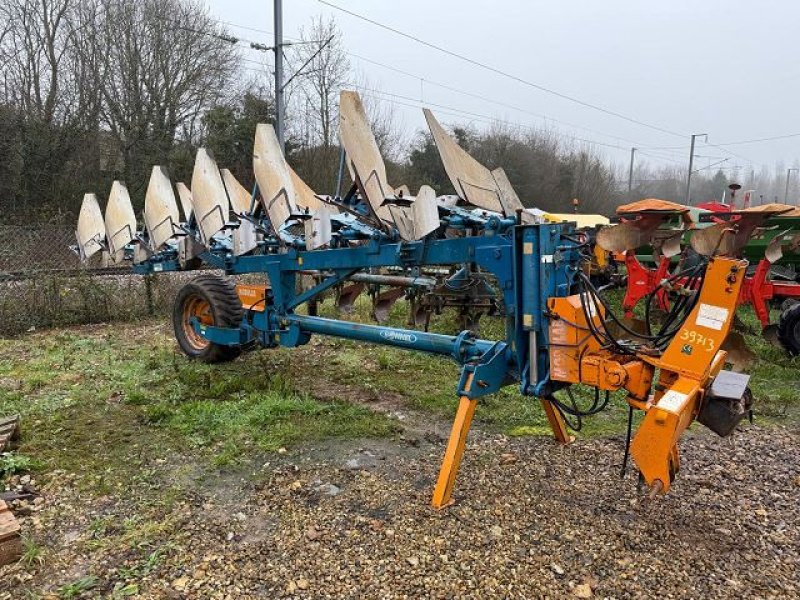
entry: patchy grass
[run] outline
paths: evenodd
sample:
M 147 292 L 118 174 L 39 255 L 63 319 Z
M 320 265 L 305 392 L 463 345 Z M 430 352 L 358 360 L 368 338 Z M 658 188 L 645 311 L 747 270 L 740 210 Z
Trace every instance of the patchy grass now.
M 312 376 L 370 390 L 378 396 L 389 393 L 403 397 L 409 406 L 448 419 L 452 418 L 457 404 L 457 387 L 460 369 L 451 359 L 386 347 L 379 347 L 342 340 L 324 339 L 315 355 L 318 359 Z M 517 385 L 511 385 L 490 396 L 480 399 L 475 416 L 476 422 L 486 430 L 516 435 L 550 435 L 551 431 L 538 399 L 521 395 Z M 582 434 L 597 435 L 624 432 L 627 416 L 627 406 L 621 393 L 613 396 L 606 411 L 583 422 Z M 306 360 L 293 361 L 288 351 L 280 350 L 288 357 L 283 365 L 299 389 L 311 384 Z M 486 318 L 481 321 L 481 338 L 500 340 L 505 338 L 504 320 L 495 318 Z M 451 335 L 459 329 L 452 311 L 432 318 L 430 331 Z M 405 304 L 399 303 L 392 308 L 388 325 L 406 328 L 407 310 Z M 358 322 L 369 322 L 370 303 L 365 299 L 360 297 L 353 314 L 345 317 Z M 593 392 L 575 387 L 578 400 L 584 407 L 591 403 Z M 333 317 L 338 316 L 330 302 L 321 305 L 320 316 Z
M 325 340 L 320 353 L 322 359 L 314 375 L 385 393 L 401 394 L 415 408 L 448 417 L 455 411 L 459 367 L 447 359 L 386 347 L 377 347 L 341 340 Z M 741 332 L 758 358 L 749 370 L 755 401 L 754 411 L 757 418 L 771 422 L 800 420 L 800 357 L 791 357 L 782 348 L 776 347 L 761 335 L 761 327 L 751 306 L 738 308 L 737 314 L 744 326 Z M 538 401 L 521 395 L 517 386 L 508 386 L 496 394 L 480 400 L 476 412 L 476 421 L 486 428 L 514 435 L 548 435 L 550 430 Z M 591 436 L 625 432 L 628 410 L 623 392 L 612 395 L 608 410 L 584 420 L 582 433 Z M 480 336 L 490 339 L 504 339 L 504 325 L 501 319 L 482 319 Z M 451 312 L 432 319 L 431 331 L 452 334 L 458 327 Z M 399 303 L 392 309 L 389 324 L 398 327 L 406 327 L 406 305 Z M 362 322 L 369 322 L 369 303 L 361 299 L 351 319 Z M 579 404 L 587 407 L 593 399 L 593 391 L 582 386 L 574 386 Z M 304 361 L 300 361 L 301 369 L 292 368 L 290 363 L 284 363 L 299 388 L 306 378 Z M 336 313 L 330 303 L 324 303 L 321 316 L 335 317 Z M 618 305 L 622 298 L 622 291 L 610 292 L 610 300 Z M 778 320 L 777 311 L 773 311 L 773 319 Z
M 32 538 L 28 536 L 23 536 L 22 540 L 23 544 L 23 551 L 21 560 L 27 567 L 31 568 L 42 565 L 44 562 L 44 549 Z
M 92 576 L 87 576 L 76 580 L 58 589 L 58 596 L 63 600 L 68 600 L 82 596 L 83 594 L 92 590 L 97 586 L 98 582 L 96 577 Z
M 0 457 L 0 471 L 9 473 L 37 467 L 25 458 L 31 456 L 46 469 L 62 469 L 83 474 L 84 482 L 103 490 L 123 484 L 149 481 L 156 475 L 152 462 L 169 456 L 171 452 L 189 452 L 207 459 L 210 465 L 222 466 L 246 457 L 317 439 L 386 436 L 397 430 L 395 421 L 369 408 L 369 403 L 394 402 L 397 409 L 412 409 L 448 420 L 455 411 L 459 367 L 446 358 L 317 336 L 306 348 L 253 352 L 231 364 L 211 366 L 189 361 L 177 353 L 168 325 L 152 321 L 139 325 L 93 326 L 35 334 L 0 343 L 0 414 L 21 413 L 25 430 L 23 454 Z M 771 421 L 799 418 L 800 359 L 793 359 L 764 340 L 751 309 L 739 310 L 748 343 L 760 358 L 751 370 L 757 415 Z M 479 402 L 475 420 L 485 429 L 516 435 L 545 435 L 550 432 L 538 400 L 521 396 L 516 386 L 510 386 Z M 584 434 L 624 433 L 628 410 L 621 394 L 616 394 L 605 412 L 584 421 Z M 503 321 L 484 318 L 482 336 L 491 339 L 503 338 Z M 431 330 L 451 334 L 458 328 L 451 316 L 434 317 Z M 400 302 L 392 310 L 390 325 L 405 327 L 406 307 Z M 350 319 L 369 323 L 369 302 L 363 298 Z M 589 389 L 576 393 L 582 405 L 592 401 Z M 336 316 L 331 302 L 322 305 L 322 316 Z
M 0 453 L 0 478 L 22 472 L 33 470 L 36 466 L 34 459 L 24 455 L 12 452 Z
M 263 372 L 257 353 L 229 365 L 211 366 L 189 361 L 177 354 L 167 328 L 150 323 L 144 326 L 102 326 L 35 334 L 18 339 L 0 341 L 0 414 L 22 414 L 25 456 L 33 456 L 46 470 L 61 469 L 78 473 L 95 487 L 112 486 L 125 482 L 146 481 L 152 472 L 147 465 L 171 452 L 194 451 L 218 465 L 229 463 L 247 452 L 273 450 L 303 441 L 338 436 L 354 437 L 385 436 L 395 431 L 390 419 L 345 401 L 321 402 L 297 390 L 277 372 Z M 9 455 L 0 461 L 0 469 L 11 472 L 32 466 L 23 456 Z

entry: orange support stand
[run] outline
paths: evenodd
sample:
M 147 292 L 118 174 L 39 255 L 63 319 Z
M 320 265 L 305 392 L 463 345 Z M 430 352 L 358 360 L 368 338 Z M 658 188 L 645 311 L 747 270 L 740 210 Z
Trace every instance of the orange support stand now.
M 465 395 L 461 397 L 459 405 L 448 442 L 444 457 L 432 498 L 432 504 L 435 509 L 442 509 L 448 507 L 453 503 L 452 492 L 465 447 L 467 437 L 478 399 L 471 399 Z M 473 374 L 471 372 L 466 380 L 465 391 L 469 391 L 472 383 Z
M 540 400 L 549 424 L 553 432 L 555 438 L 557 442 L 564 445 L 572 443 L 576 438 L 569 434 L 563 418 L 550 401 L 542 397 Z

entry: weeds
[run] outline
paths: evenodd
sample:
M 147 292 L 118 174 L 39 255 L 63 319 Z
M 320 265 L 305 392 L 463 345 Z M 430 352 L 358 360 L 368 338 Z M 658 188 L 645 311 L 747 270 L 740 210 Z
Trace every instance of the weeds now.
M 44 564 L 44 552 L 41 546 L 39 546 L 33 538 L 28 536 L 23 536 L 22 540 L 23 544 L 23 552 L 20 560 L 21 560 L 23 564 L 30 568 Z
M 97 578 L 93 576 L 85 576 L 61 587 L 58 591 L 59 597 L 63 600 L 68 600 L 79 597 L 80 595 L 93 589 L 97 586 L 98 582 Z
M 16 474 L 33 470 L 36 464 L 34 460 L 28 456 L 16 453 L 8 452 L 6 453 L 0 453 L 0 479 Z

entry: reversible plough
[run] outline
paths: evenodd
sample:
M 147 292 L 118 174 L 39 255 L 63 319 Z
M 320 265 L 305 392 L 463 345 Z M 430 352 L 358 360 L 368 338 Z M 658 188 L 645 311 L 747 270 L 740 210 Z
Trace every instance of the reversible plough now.
M 755 265 L 749 266 L 740 292 L 739 303 L 751 305 L 767 337 L 776 340 L 791 354 L 800 354 L 800 277 L 794 269 L 800 247 L 800 209 L 789 205 L 769 204 L 722 212 L 696 211 L 678 204 L 657 200 L 643 200 L 617 208 L 619 223 L 604 230 L 597 240 L 602 249 L 619 254 L 625 267 L 626 289 L 622 305 L 626 318 L 632 318 L 634 309 L 640 301 L 645 300 L 645 320 L 649 320 L 651 305 L 666 312 L 675 299 L 697 289 L 701 279 L 691 275 L 705 258 L 719 254 L 758 259 Z M 781 312 L 778 324 L 770 322 L 770 306 L 777 306 Z M 784 264 L 790 268 L 777 269 Z
M 193 270 L 202 264 L 235 275 L 258 273 L 266 276 L 264 285 L 236 285 L 224 277 L 202 273 L 182 288 L 175 301 L 173 322 L 178 345 L 187 356 L 209 362 L 226 361 L 254 348 L 294 347 L 306 344 L 315 333 L 447 356 L 462 366 L 457 391 L 460 400 L 433 497 L 434 507 L 448 506 L 477 400 L 515 383 L 521 394 L 539 399 L 557 440 L 570 442 L 565 423 L 598 413 L 608 405 L 611 392 L 623 391 L 631 412 L 642 409 L 645 418 L 627 448 L 652 494 L 667 493 L 679 468 L 678 439 L 694 419 L 727 436 L 750 410 L 749 376 L 724 370 L 727 354 L 721 347 L 729 331 L 746 274 L 747 262 L 726 251 L 703 256 L 690 276 L 698 283 L 673 304 L 658 331 L 635 331 L 616 315 L 585 267 L 594 258 L 589 241 L 570 223 L 539 222 L 521 203 L 502 169 L 489 170 L 460 148 L 428 110 L 424 113 L 456 196 L 438 196 L 432 188 L 423 185 L 413 197 L 406 186 L 392 187 L 360 99 L 355 92 L 343 92 L 340 101 L 340 136 L 353 186 L 342 198 L 316 195 L 287 164 L 271 125 L 258 125 L 253 153 L 254 191 L 249 193 L 202 148 L 198 153 L 190 187 L 176 185 L 185 218 L 181 219 L 174 191 L 164 168 L 154 167 L 144 204 L 144 228 L 140 230 L 124 184 L 114 183 L 104 216 L 94 195 L 86 195 L 77 227 L 78 251 L 86 261 L 101 253 L 107 261 L 131 260 L 135 271 L 142 274 Z M 366 286 L 385 286 L 413 300 L 426 293 L 458 297 L 474 289 L 485 313 L 503 312 L 506 328 L 502 340 L 482 339 L 468 327 L 454 336 L 315 316 L 314 306 L 323 295 L 337 289 L 349 302 Z M 571 391 L 576 383 L 594 388 L 594 400 L 586 407 Z M 637 234 L 637 242 L 649 242 L 648 236 Z

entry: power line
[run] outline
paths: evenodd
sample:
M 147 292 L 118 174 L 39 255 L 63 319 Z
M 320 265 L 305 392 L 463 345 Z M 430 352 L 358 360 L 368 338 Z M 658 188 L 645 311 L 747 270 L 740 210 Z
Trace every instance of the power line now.
M 350 51 L 344 51 L 349 55 L 355 58 L 441 88 L 451 92 L 474 98 L 569 127 L 590 132 L 613 139 L 634 143 L 639 147 L 644 146 L 640 142 L 578 125 L 464 90 L 382 63 Z M 318 0 L 319 2 L 402 36 L 475 65 L 544 91 L 600 111 L 652 128 L 650 125 L 608 110 L 562 94 L 474 60 L 420 39 L 326 1 Z M 435 106 L 456 111 L 461 114 L 486 120 L 487 122 L 498 121 L 517 126 L 521 124 L 440 105 Z M 627 151 L 626 147 L 574 136 L 562 132 L 559 134 L 577 141 Z M 220 23 L 245 30 L 266 34 L 273 33 L 267 30 L 238 24 L 218 19 Z M 653 158 L 678 164 L 682 162 L 662 156 L 644 153 Z M 259 50 L 257 41 L 243 40 L 250 43 L 250 48 Z M 307 41 L 286 37 L 298 43 L 317 43 L 317 41 Z M 416 102 L 416 99 L 395 94 L 392 96 Z M 682 137 L 681 134 L 657 128 L 656 129 Z M 386 95 L 393 95 L 374 89 L 372 93 L 382 93 Z M 678 149 L 682 147 L 662 147 L 667 151 L 672 148 Z M 738 156 L 728 149 L 719 148 L 729 153 Z M 744 157 L 738 157 L 751 162 Z
M 387 64 L 383 63 L 348 50 L 344 50 L 345 53 L 357 59 L 423 82 L 449 91 L 507 108 L 555 123 L 614 139 L 633 143 L 642 146 L 641 142 L 572 123 L 510 104 L 457 88 Z M 220 23 L 233 27 L 265 34 L 272 34 L 268 30 L 237 24 L 229 21 L 219 20 Z M 570 138 L 600 145 L 605 143 L 594 140 L 588 140 L 567 135 Z M 294 38 L 285 38 L 304 43 L 323 43 L 318 41 L 307 42 Z M 611 144 L 604 144 L 610 147 L 623 149 L 622 147 Z M 470 116 L 477 116 L 473 112 Z
M 724 151 L 733 156 L 739 158 L 752 165 L 755 161 L 751 160 L 751 159 L 736 153 L 725 147 L 719 144 L 714 144 L 706 140 L 705 144 Z
M 793 133 L 790 134 L 768 137 L 738 141 L 728 142 L 723 143 L 722 146 L 741 145 L 762 142 L 793 138 L 800 137 L 800 133 Z
M 387 96 L 393 99 L 397 98 L 414 104 L 400 104 L 414 108 L 427 107 L 429 106 L 449 111 L 457 116 L 467 116 L 474 119 L 488 123 L 500 123 L 516 127 L 520 127 L 534 132 L 538 131 L 535 127 L 516 122 L 498 118 L 492 116 L 456 108 L 448 105 L 444 105 L 426 101 L 424 102 L 408 96 L 360 86 L 356 86 L 368 95 L 378 95 L 377 99 L 385 99 L 380 96 Z M 575 141 L 622 150 L 629 151 L 629 147 L 612 144 L 590 139 L 574 136 L 567 134 L 562 133 L 558 134 Z
M 270 36 L 274 35 L 274 32 L 268 30 L 256 28 L 249 26 L 242 25 L 220 19 L 217 19 L 219 22 L 232 27 L 244 30 L 265 34 Z
M 732 144 L 716 144 L 706 141 L 703 143 L 707 146 L 713 147 L 723 151 L 735 157 L 743 160 L 750 164 L 754 164 L 756 162 L 731 150 L 724 146 Z M 652 150 L 675 150 L 684 149 L 684 146 L 649 146 L 645 149 Z
M 678 137 L 685 137 L 685 135 L 645 122 L 560 92 L 517 76 L 493 66 L 481 62 L 399 30 L 344 8 L 326 0 L 316 0 L 320 3 L 334 9 L 411 40 L 430 48 L 478 67 L 510 79 L 522 84 L 574 103 L 647 128 Z
M 564 125 L 591 132 L 615 139 L 637 143 L 636 141 L 613 135 L 570 123 L 492 99 L 476 94 L 464 91 L 442 83 L 424 78 L 420 76 L 373 60 L 349 51 L 344 51 L 353 57 L 425 82 L 450 91 L 492 103 Z M 488 123 L 501 122 L 511 125 L 532 128 L 518 123 L 504 120 L 443 105 L 420 101 L 420 105 L 428 105 L 453 111 L 456 116 L 463 115 L 481 119 Z M 576 141 L 628 151 L 627 147 L 569 135 L 562 132 L 558 134 Z M 270 33 L 267 30 L 239 25 L 226 21 L 220 20 L 218 22 L 231 26 L 266 34 Z M 416 99 L 379 90 L 368 90 L 373 93 L 386 95 L 416 102 Z M 243 59 L 248 62 L 266 66 L 253 60 Z M 317 43 L 315 41 L 303 43 Z M 251 43 L 251 49 L 255 43 Z M 405 105 L 417 108 L 417 106 Z M 327 39 L 326 44 L 331 41 Z
M 400 69 L 385 64 L 363 56 L 350 51 L 344 51 L 349 55 L 357 59 L 392 71 L 434 86 L 456 93 L 524 113 L 539 118 L 566 126 L 586 131 L 617 140 L 631 142 L 635 144 L 641 144 L 629 138 L 618 136 L 564 121 L 544 114 L 538 113 L 491 98 L 470 92 Z

